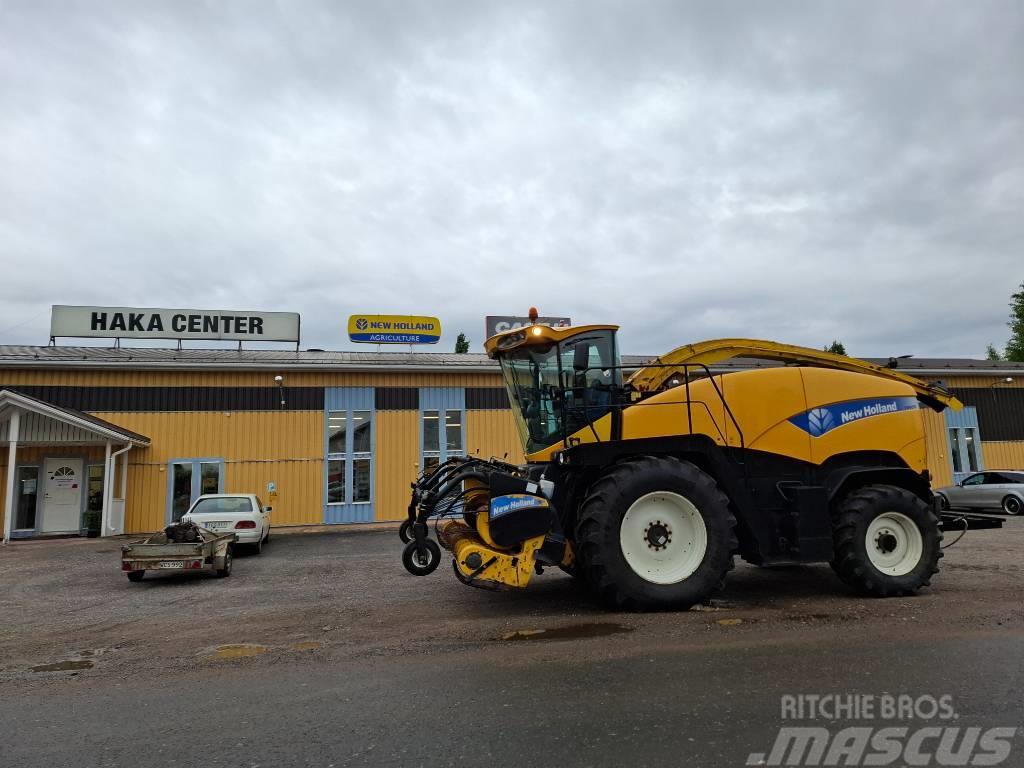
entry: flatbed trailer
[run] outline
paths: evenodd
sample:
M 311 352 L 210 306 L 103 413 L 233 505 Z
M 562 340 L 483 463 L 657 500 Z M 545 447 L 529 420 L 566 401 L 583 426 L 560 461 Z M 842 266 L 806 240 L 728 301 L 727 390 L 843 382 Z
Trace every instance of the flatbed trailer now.
M 220 577 L 228 577 L 232 571 L 233 547 L 237 537 L 234 533 L 219 534 L 199 527 L 200 541 L 178 543 L 169 541 L 166 535 L 161 532 L 140 541 L 123 545 L 121 549 L 121 568 L 131 582 L 141 581 L 147 571 L 174 572 L 193 572 L 205 569 L 212 570 Z

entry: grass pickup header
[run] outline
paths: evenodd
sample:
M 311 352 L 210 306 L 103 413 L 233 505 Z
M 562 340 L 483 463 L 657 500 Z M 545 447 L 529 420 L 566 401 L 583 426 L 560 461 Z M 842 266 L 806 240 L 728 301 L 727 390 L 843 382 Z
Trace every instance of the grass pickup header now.
M 159 338 L 166 339 L 253 340 L 299 342 L 300 319 L 297 313 L 214 310 L 112 307 L 89 307 L 56 305 L 52 307 L 51 324 L 51 337 Z

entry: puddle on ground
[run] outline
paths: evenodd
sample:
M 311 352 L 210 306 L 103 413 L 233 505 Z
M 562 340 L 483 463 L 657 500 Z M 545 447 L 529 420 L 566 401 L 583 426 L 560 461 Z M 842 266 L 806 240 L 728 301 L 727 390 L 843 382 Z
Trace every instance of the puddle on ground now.
M 94 662 L 90 660 L 83 660 L 69 660 L 34 666 L 29 668 L 33 672 L 51 672 L 89 669 L 94 666 Z
M 258 656 L 266 653 L 269 649 L 265 646 L 254 644 L 228 644 L 218 646 L 213 653 L 208 655 L 206 658 L 212 660 L 228 660 Z
M 303 641 L 294 643 L 288 646 L 291 650 L 300 651 L 306 651 L 317 650 L 323 647 L 322 643 L 314 641 Z
M 623 625 L 612 623 L 591 623 L 546 629 L 538 629 L 518 630 L 504 635 L 501 639 L 505 641 L 546 640 L 567 640 L 591 638 L 631 632 L 634 628 Z

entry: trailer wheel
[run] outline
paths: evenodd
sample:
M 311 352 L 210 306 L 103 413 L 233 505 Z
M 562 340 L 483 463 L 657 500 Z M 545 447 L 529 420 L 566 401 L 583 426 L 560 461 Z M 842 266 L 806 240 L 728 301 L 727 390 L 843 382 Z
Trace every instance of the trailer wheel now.
M 216 576 L 222 578 L 231 576 L 233 561 L 233 556 L 230 546 L 225 553 L 223 567 L 216 570 Z
M 870 485 L 854 491 L 841 502 L 833 523 L 834 558 L 830 565 L 844 582 L 865 594 L 881 597 L 909 595 L 930 584 L 930 578 L 938 572 L 938 561 L 942 556 L 941 546 L 942 536 L 938 519 L 930 507 L 912 492 L 900 487 L 885 485 Z
M 129 581 L 134 582 L 138 582 L 142 581 L 145 575 L 145 570 L 140 570 L 138 571 L 131 571 L 127 573 L 127 577 Z
M 618 610 L 687 609 L 722 587 L 727 573 L 733 566 L 733 553 L 737 547 L 735 532 L 736 521 L 729 509 L 729 501 L 711 477 L 691 463 L 671 457 L 642 456 L 620 462 L 592 486 L 582 506 L 576 536 L 578 570 L 606 605 Z

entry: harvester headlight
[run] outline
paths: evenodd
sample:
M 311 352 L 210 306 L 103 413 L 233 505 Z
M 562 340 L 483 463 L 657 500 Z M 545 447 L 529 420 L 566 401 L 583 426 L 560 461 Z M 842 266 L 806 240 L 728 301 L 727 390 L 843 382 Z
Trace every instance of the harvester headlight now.
M 532 331 L 534 336 L 540 336 L 542 332 L 542 328 L 539 326 L 534 326 Z

